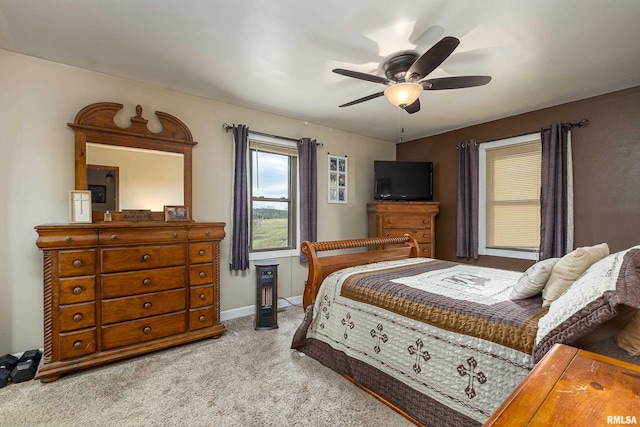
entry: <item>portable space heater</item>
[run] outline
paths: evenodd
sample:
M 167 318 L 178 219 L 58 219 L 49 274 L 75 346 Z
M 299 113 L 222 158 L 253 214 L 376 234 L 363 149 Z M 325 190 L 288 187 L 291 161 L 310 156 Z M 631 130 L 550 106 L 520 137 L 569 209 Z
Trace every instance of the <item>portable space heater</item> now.
M 265 330 L 278 328 L 277 323 L 277 266 L 280 264 L 275 260 L 263 260 L 255 262 L 257 277 L 257 290 L 256 311 L 254 328 L 257 330 Z

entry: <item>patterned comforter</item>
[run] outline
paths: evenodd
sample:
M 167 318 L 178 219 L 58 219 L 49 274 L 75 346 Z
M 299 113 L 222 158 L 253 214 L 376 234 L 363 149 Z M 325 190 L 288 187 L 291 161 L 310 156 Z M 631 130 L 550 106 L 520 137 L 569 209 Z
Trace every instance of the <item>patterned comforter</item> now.
M 538 298 L 510 302 L 508 296 L 521 273 L 420 258 L 353 267 L 335 272 L 325 280 L 313 306 L 308 308 L 304 321 L 296 333 L 292 346 L 380 395 L 418 421 L 429 426 L 458 426 L 483 424 L 535 365 L 531 355 L 535 343 L 538 321 L 546 312 Z

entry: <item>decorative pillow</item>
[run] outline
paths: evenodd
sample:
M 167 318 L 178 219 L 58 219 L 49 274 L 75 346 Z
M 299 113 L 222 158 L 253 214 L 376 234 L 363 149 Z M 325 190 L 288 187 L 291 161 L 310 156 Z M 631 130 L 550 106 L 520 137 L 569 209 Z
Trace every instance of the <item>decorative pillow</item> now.
M 573 345 L 580 342 L 584 337 L 627 312 L 630 316 L 634 314 L 630 309 L 640 309 L 640 245 L 626 250 L 610 255 L 594 264 L 551 305 L 548 312 L 539 321 L 533 356 L 535 362 L 539 361 L 554 344 L 559 343 Z M 624 323 L 609 336 L 617 334 L 624 327 Z
M 616 337 L 616 341 L 617 345 L 628 353 L 633 356 L 640 355 L 640 310 L 637 310 L 630 321 L 622 331 L 620 331 Z
M 534 296 L 540 293 L 545 286 L 551 274 L 553 268 L 560 258 L 551 258 L 537 262 L 525 271 L 516 284 L 509 297 L 512 300 L 526 299 Z
M 550 276 L 542 292 L 543 302 L 543 307 L 548 306 L 567 290 L 572 283 L 593 264 L 609 255 L 609 249 L 607 243 L 604 243 L 589 247 L 581 247 L 563 256 L 560 260 L 553 268 Z

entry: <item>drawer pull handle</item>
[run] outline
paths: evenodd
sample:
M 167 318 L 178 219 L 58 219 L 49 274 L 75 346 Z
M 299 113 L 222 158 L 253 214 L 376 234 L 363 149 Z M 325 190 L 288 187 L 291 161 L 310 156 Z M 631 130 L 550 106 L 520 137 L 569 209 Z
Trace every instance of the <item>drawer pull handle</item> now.
M 200 315 L 199 320 L 201 322 L 207 321 L 206 320 L 206 316 L 204 315 Z
M 82 341 L 75 341 L 73 345 L 74 349 L 79 350 L 82 348 Z
M 146 334 L 150 334 L 151 330 L 151 327 L 147 326 L 144 328 L 143 329 L 143 333 Z
M 143 285 L 147 286 L 151 284 L 151 279 L 147 278 L 146 277 L 143 281 Z
M 211 232 L 207 230 L 205 233 L 205 236 L 209 237 L 211 233 L 209 233 Z
M 73 290 L 73 294 L 78 295 L 80 295 L 82 292 L 82 288 L 80 287 L 75 287 Z
M 152 305 L 150 302 L 145 302 L 147 303 L 144 303 L 143 307 L 146 311 L 147 310 L 151 309 Z
M 388 224 L 392 224 L 392 220 L 390 219 L 386 222 L 388 222 Z
M 142 262 L 148 262 L 151 258 L 152 257 L 148 254 L 145 254 L 142 258 Z
M 423 224 L 428 224 L 429 222 L 428 218 L 427 220 L 426 218 L 424 221 L 423 219 Z
M 200 272 L 199 275 L 200 278 L 204 278 L 206 277 L 206 273 L 204 272 Z
M 118 238 L 119 237 L 115 234 L 114 234 L 112 235 L 111 236 L 111 240 L 117 240 Z
M 200 300 L 204 301 L 205 299 L 206 301 L 206 295 L 203 293 L 199 295 Z
M 73 266 L 76 268 L 80 268 L 82 265 L 82 261 L 80 260 L 74 260 L 73 262 Z
M 206 251 L 204 250 L 200 250 L 198 253 L 199 256 L 204 256 L 206 253 Z
M 174 239 L 175 238 L 179 237 L 179 233 L 175 232 L 173 234 Z
M 83 315 L 80 313 L 78 313 L 74 315 L 73 318 L 74 321 L 77 322 L 81 321 L 83 319 Z
M 74 240 L 73 239 L 71 236 L 67 236 L 66 238 L 65 236 L 65 242 L 70 243 Z

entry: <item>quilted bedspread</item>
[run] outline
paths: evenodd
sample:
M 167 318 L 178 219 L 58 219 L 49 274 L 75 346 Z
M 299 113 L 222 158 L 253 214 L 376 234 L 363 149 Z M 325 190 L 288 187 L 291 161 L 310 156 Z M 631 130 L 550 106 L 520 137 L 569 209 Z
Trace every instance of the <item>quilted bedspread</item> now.
M 380 395 L 418 421 L 430 426 L 481 425 L 535 366 L 531 354 L 535 343 L 538 321 L 546 312 L 538 298 L 510 302 L 508 296 L 521 273 L 420 258 L 354 267 L 335 272 L 326 279 L 295 336 L 292 346 Z

